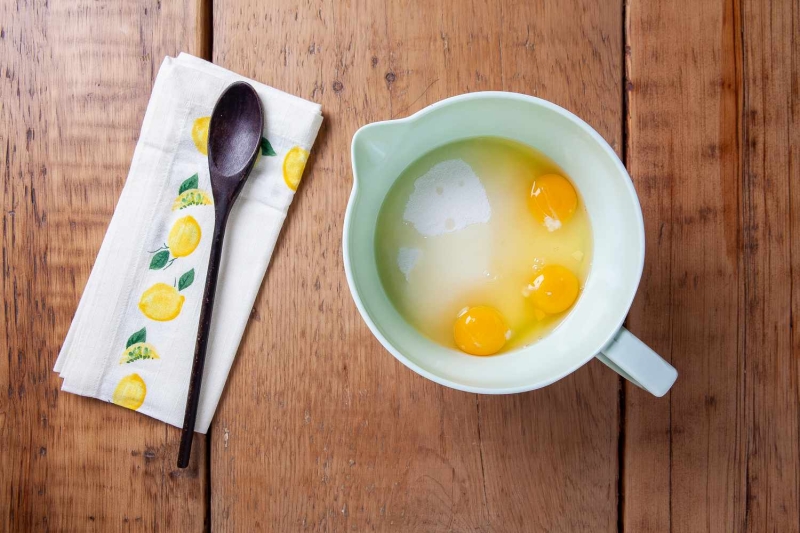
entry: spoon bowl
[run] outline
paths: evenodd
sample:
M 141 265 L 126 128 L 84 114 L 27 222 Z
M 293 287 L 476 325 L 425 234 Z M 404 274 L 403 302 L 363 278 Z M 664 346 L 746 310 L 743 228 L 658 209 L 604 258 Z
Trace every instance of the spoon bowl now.
M 228 87 L 220 97 L 214 109 L 209 127 L 208 148 L 209 167 L 216 176 L 237 177 L 254 163 L 260 143 L 263 124 L 261 104 L 255 91 L 248 83 L 238 82 Z M 214 180 L 212 175 L 212 186 Z

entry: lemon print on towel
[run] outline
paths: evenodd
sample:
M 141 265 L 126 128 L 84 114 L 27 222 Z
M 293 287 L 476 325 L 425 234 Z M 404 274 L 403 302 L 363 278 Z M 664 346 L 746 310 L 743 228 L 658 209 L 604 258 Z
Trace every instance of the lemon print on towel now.
M 212 205 L 213 201 L 212 196 L 206 191 L 198 189 L 198 183 L 199 181 L 198 174 L 195 174 L 184 181 L 180 186 L 178 191 L 178 195 L 173 202 L 172 209 L 174 211 L 197 205 Z
M 126 343 L 126 347 L 118 364 L 128 364 L 140 360 L 155 360 L 160 358 L 154 346 L 146 342 L 146 328 L 143 328 L 130 336 Z
M 305 166 L 309 156 L 308 151 L 299 146 L 295 146 L 288 151 L 283 162 L 283 177 L 286 184 L 292 191 L 296 191 L 301 180 Z
M 178 281 L 177 288 L 168 284 L 159 282 L 155 284 L 143 292 L 138 305 L 140 310 L 146 317 L 156 321 L 171 321 L 179 315 L 186 297 L 179 293 L 187 288 L 193 283 L 195 274 L 194 269 L 191 270 L 183 274 Z
M 191 254 L 197 247 L 200 241 L 202 233 L 200 226 L 194 217 L 190 216 L 186 216 L 176 221 L 173 225 L 168 235 L 167 246 L 174 257 L 185 257 Z
M 154 251 L 151 260 L 149 269 L 154 270 L 165 269 L 172 265 L 176 258 L 189 256 L 196 249 L 200 242 L 202 236 L 202 232 L 199 224 L 195 218 L 191 216 L 186 216 L 175 221 L 168 235 L 167 242 L 160 248 Z
M 204 116 L 198 118 L 194 121 L 191 134 L 194 143 L 198 151 L 204 155 L 207 155 L 208 135 L 211 116 Z
M 112 397 L 112 402 L 123 407 L 133 410 L 137 410 L 143 404 L 146 394 L 146 385 L 143 379 L 138 374 L 134 373 L 122 378 L 114 390 Z

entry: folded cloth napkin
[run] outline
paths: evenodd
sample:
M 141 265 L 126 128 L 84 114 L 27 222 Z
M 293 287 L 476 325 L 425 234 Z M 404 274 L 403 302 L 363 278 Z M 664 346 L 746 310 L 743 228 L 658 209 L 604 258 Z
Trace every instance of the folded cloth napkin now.
M 182 427 L 215 215 L 207 161 L 208 118 L 219 95 L 232 81 L 249 81 L 261 98 L 265 120 L 259 158 L 230 216 L 225 239 L 195 431 L 205 433 L 210 424 L 279 233 L 322 121 L 320 106 L 245 78 L 188 54 L 166 58 L 160 68 L 147 109 L 127 180 L 54 369 L 63 379 L 62 390 L 113 402 L 176 426 Z

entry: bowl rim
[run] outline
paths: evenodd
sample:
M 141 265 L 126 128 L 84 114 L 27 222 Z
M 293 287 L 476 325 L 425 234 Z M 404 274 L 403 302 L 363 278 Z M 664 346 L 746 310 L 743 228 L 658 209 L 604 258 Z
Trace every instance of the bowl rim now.
M 355 155 L 356 139 L 364 130 L 381 125 L 412 123 L 441 108 L 475 100 L 515 100 L 542 107 L 562 116 L 579 127 L 592 138 L 611 159 L 624 181 L 631 200 L 635 206 L 636 230 L 638 236 L 639 254 L 634 285 L 637 289 L 643 273 L 645 254 L 645 236 L 643 215 L 640 202 L 631 178 L 626 168 L 614 150 L 598 132 L 582 119 L 568 110 L 547 100 L 526 94 L 502 91 L 481 91 L 453 96 L 438 101 L 406 117 L 373 122 L 360 127 L 353 136 L 350 150 L 353 185 L 346 209 L 342 234 L 342 251 L 346 277 L 351 296 L 361 316 L 374 336 L 386 350 L 405 366 L 420 375 L 438 384 L 464 392 L 493 395 L 522 393 L 545 387 L 573 373 L 592 359 L 614 340 L 623 325 L 637 292 L 634 290 L 625 306 L 627 310 L 617 322 L 616 327 L 608 333 L 596 352 L 583 358 L 578 363 L 549 379 L 526 385 L 511 387 L 489 387 L 468 385 L 444 378 L 421 367 L 402 354 L 382 333 L 380 329 L 367 312 L 356 287 L 350 262 L 350 249 L 349 238 L 353 210 L 359 195 L 359 181 L 355 165 Z

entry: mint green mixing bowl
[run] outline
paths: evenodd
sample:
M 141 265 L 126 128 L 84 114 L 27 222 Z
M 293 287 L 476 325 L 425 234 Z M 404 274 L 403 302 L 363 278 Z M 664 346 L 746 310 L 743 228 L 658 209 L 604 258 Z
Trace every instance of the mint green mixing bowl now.
M 620 160 L 601 136 L 582 120 L 555 104 L 531 96 L 501 92 L 485 92 L 461 95 L 438 102 L 405 119 L 370 124 L 359 129 L 353 137 L 351 154 L 355 181 L 345 217 L 343 240 L 344 262 L 349 287 L 361 315 L 382 345 L 406 366 L 421 375 L 443 385 L 465 391 L 494 394 L 527 391 L 547 385 L 573 372 L 595 356 L 636 384 L 661 397 L 677 379 L 677 371 L 622 326 L 637 289 L 644 262 L 644 229 L 641 209 L 632 182 Z M 376 223 L 382 202 L 396 179 L 409 164 L 434 148 L 458 140 L 480 136 L 494 136 L 514 140 L 540 150 L 562 168 L 581 192 L 592 226 L 594 245 L 592 266 L 581 295 L 571 311 L 554 331 L 530 346 L 491 357 L 475 357 L 438 344 L 421 334 L 400 315 L 387 297 L 378 274 L 374 245 Z

